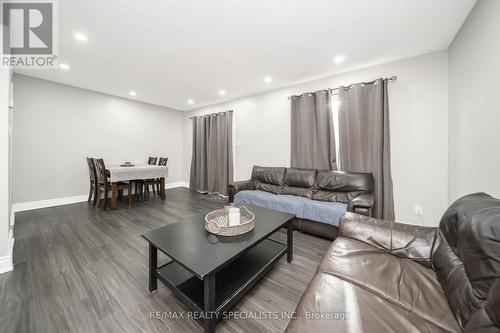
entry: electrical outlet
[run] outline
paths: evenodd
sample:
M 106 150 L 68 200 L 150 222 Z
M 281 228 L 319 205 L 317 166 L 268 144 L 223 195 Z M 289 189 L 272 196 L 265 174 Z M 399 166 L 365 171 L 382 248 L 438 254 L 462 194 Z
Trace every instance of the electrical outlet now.
M 419 216 L 423 216 L 423 209 L 422 205 L 416 204 L 415 203 L 414 209 L 415 215 Z

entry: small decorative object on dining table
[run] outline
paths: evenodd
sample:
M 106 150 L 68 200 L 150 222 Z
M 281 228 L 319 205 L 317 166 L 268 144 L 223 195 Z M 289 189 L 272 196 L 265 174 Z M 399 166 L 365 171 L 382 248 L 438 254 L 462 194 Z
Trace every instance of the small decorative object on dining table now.
M 134 165 L 130 162 L 123 162 L 125 163 L 119 166 L 122 167 L 133 167 L 136 165 Z
M 255 215 L 244 206 L 239 207 L 231 206 L 227 206 L 227 207 L 209 212 L 205 217 L 205 229 L 210 233 L 221 236 L 237 236 L 249 232 L 256 226 L 254 221 Z M 230 225 L 230 214 L 234 214 L 233 210 L 238 209 L 240 214 L 239 220 L 239 224 Z

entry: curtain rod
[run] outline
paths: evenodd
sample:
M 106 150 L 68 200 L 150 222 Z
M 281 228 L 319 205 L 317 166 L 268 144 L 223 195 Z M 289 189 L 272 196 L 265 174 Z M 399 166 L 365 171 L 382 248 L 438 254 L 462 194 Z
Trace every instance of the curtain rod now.
M 378 81 L 378 79 L 367 82 L 360 82 L 348 85 L 347 87 L 349 88 L 357 84 L 372 84 L 377 81 Z M 330 88 L 316 91 L 318 92 L 331 91 L 329 92 L 337 91 L 339 90 L 339 86 L 338 88 Z M 392 81 L 396 81 L 398 77 L 397 76 L 393 76 L 391 77 L 383 79 L 385 80 Z M 293 95 L 288 97 L 289 100 L 293 98 L 296 98 L 301 96 L 303 95 Z M 306 92 L 305 94 L 307 94 Z
M 219 112 L 208 114 L 201 115 L 197 116 L 190 117 L 189 119 L 192 119 L 204 117 L 217 116 L 215 115 L 223 114 L 227 112 L 233 113 L 233 110 L 226 110 L 228 111 Z

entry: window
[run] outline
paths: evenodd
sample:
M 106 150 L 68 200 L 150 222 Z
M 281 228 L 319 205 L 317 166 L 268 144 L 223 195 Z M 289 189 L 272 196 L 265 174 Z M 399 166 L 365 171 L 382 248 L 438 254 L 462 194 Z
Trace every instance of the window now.
M 339 95 L 337 94 L 333 94 L 331 98 L 332 119 L 333 121 L 334 129 L 335 141 L 336 159 L 337 169 L 341 170 L 340 166 L 339 149 L 339 132 L 340 134 L 339 125 L 339 106 L 340 104 L 339 99 Z

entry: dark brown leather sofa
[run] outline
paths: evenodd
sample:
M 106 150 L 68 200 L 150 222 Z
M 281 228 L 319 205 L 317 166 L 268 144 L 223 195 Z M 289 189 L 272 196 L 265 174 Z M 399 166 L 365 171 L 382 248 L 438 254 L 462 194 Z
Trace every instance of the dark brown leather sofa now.
M 254 166 L 250 180 L 240 181 L 228 184 L 229 202 L 233 202 L 236 194 L 241 191 L 255 190 L 267 192 L 279 195 L 290 195 L 304 197 L 313 200 L 328 202 L 337 202 L 347 204 L 347 211 L 369 216 L 374 203 L 373 189 L 374 183 L 372 173 L 351 173 L 339 171 L 320 171 L 313 169 L 308 169 L 277 167 L 270 167 Z M 338 235 L 338 230 L 336 226 L 298 217 L 293 220 L 294 229 L 334 240 Z
M 500 201 L 481 192 L 463 197 L 450 206 L 444 215 L 438 228 L 411 225 L 379 220 L 347 212 L 340 223 L 340 235 L 332 244 L 297 307 L 297 318 L 289 323 L 286 332 L 450 332 L 500 333 Z

